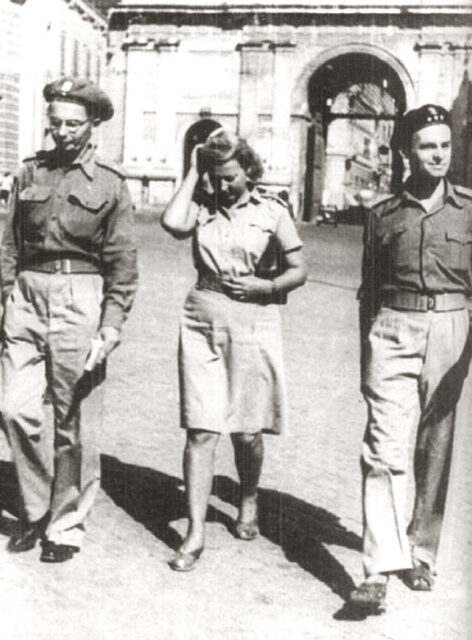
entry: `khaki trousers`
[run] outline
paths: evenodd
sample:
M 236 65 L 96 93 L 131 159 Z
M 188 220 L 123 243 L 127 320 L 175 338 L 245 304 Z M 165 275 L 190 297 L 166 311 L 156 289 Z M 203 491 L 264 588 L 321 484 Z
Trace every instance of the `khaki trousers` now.
M 102 289 L 102 277 L 94 274 L 52 274 L 24 271 L 19 274 L 5 307 L 4 328 L 5 339 L 1 359 L 2 381 L 0 411 L 11 448 L 18 478 L 24 516 L 29 521 L 36 521 L 50 511 L 50 521 L 46 533 L 48 540 L 80 547 L 84 530 L 84 521 L 99 487 L 99 456 L 93 442 L 93 433 L 101 421 L 102 401 L 99 386 L 104 378 L 104 367 L 84 374 L 84 365 L 100 320 Z M 45 428 L 52 429 L 52 425 L 45 425 L 44 403 L 47 397 L 52 401 L 54 433 L 44 434 Z M 52 436 L 54 447 L 47 446 Z
M 457 407 L 470 360 L 471 344 L 468 312 L 464 310 L 445 312 L 420 312 L 398 311 L 382 307 L 370 330 L 364 393 L 368 407 L 368 422 L 362 451 L 364 526 L 364 568 L 367 575 L 410 568 L 413 562 L 422 561 L 434 571 L 445 505 Z M 407 534 L 404 516 L 406 498 L 409 442 L 411 430 L 418 427 L 414 461 L 416 492 L 413 515 Z

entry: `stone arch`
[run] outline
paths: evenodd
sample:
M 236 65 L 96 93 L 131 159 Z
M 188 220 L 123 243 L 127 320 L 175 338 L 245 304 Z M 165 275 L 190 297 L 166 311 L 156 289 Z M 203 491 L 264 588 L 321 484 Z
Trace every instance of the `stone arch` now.
M 416 101 L 414 83 L 412 78 L 408 70 L 398 58 L 384 48 L 366 43 L 351 42 L 327 49 L 322 52 L 307 64 L 297 78 L 294 84 L 294 88 L 292 94 L 292 113 L 296 115 L 309 115 L 309 110 L 307 100 L 307 89 L 310 79 L 316 71 L 332 59 L 342 55 L 351 54 L 365 54 L 378 58 L 390 66 L 396 73 L 404 88 L 406 104 L 406 109 L 408 110 L 415 107 Z
M 300 168 L 298 187 L 303 194 L 303 219 L 309 220 L 320 211 L 325 186 L 330 182 L 325 183 L 325 146 L 327 142 L 328 122 L 325 109 L 325 98 L 333 98 L 342 88 L 344 83 L 348 84 L 352 74 L 353 82 L 356 77 L 362 82 L 365 75 L 369 76 L 368 60 L 372 60 L 371 72 L 374 78 L 377 74 L 387 74 L 399 114 L 415 106 L 415 94 L 413 81 L 408 71 L 400 61 L 388 51 L 380 47 L 370 44 L 351 42 L 327 49 L 319 54 L 305 66 L 297 79 L 292 95 L 292 114 L 306 119 L 307 126 L 300 128 L 300 134 L 306 141 L 300 140 L 301 145 L 305 143 L 305 161 Z M 391 186 L 396 185 L 401 179 L 402 171 L 401 158 L 395 153 L 392 160 L 394 164 Z M 335 64 L 344 65 L 348 69 L 350 64 L 354 65 L 350 71 L 329 77 L 330 72 Z M 335 92 L 330 95 L 324 91 Z M 319 83 L 320 90 L 315 90 Z M 364 183 L 366 177 L 361 176 Z

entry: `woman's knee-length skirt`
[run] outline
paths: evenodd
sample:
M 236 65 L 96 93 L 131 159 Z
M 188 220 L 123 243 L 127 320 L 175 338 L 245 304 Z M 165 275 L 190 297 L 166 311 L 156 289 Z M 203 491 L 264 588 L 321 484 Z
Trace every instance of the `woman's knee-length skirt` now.
M 235 301 L 221 293 L 209 290 L 193 288 L 188 295 L 184 307 L 180 330 L 179 359 L 179 374 L 182 427 L 221 433 L 254 433 L 262 431 L 280 434 L 284 430 L 286 419 L 286 396 L 283 365 L 280 315 L 278 306 Z

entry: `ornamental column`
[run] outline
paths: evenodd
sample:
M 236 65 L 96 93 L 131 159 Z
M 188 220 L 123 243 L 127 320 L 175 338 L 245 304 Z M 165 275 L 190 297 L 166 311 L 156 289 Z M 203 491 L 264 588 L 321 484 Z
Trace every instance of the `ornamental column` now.
M 294 69 L 293 64 L 295 45 L 289 42 L 272 44 L 273 58 L 273 85 L 272 108 L 272 126 L 271 167 L 277 182 L 284 183 L 289 183 L 292 150 L 290 137 L 291 123 L 291 107 L 292 87 L 294 79 Z
M 241 55 L 239 98 L 239 113 L 238 134 L 252 142 L 257 138 L 258 128 L 258 106 L 259 102 L 258 89 L 260 71 L 262 64 L 262 56 L 266 56 L 270 46 L 268 42 L 249 42 L 238 44 L 237 49 Z

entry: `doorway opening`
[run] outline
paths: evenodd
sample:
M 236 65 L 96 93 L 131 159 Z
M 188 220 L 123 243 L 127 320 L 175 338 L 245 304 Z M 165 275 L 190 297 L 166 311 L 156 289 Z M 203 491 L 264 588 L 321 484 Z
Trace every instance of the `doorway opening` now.
M 184 142 L 184 158 L 183 175 L 186 175 L 190 167 L 190 162 L 191 154 L 195 146 L 198 144 L 204 143 L 209 135 L 213 131 L 221 127 L 221 124 L 210 118 L 203 118 L 190 126 L 185 135 Z
M 406 109 L 405 89 L 397 73 L 390 65 L 374 55 L 363 53 L 347 53 L 332 58 L 315 71 L 308 82 L 308 102 L 312 120 L 307 133 L 303 220 L 313 220 L 324 206 L 345 212 L 365 209 L 390 193 L 401 181 L 403 173 L 401 158 L 390 150 L 390 140 L 395 121 Z

